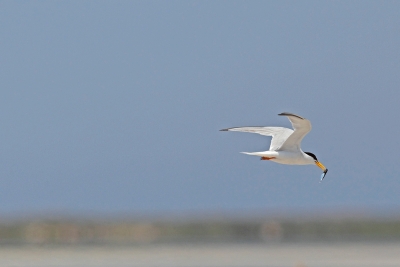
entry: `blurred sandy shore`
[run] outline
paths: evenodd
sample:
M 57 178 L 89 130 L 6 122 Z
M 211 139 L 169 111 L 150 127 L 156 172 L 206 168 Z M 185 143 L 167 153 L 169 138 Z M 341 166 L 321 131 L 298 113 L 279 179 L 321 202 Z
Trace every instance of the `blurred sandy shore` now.
M 400 242 L 366 243 L 339 243 L 308 243 L 274 244 L 267 245 L 263 244 L 200 244 L 194 245 L 190 244 L 170 245 L 122 246 L 106 246 L 100 247 L 82 246 L 38 247 L 33 246 L 11 247 L 4 246 L 0 248 L 0 266 L 28 267 L 54 267 L 58 266 L 67 267 L 124 267 L 128 266 L 149 267 L 197 267 L 201 266 L 210 267 L 281 267 L 285 266 L 294 267 L 330 267 L 336 266 L 391 267 L 400 266 Z

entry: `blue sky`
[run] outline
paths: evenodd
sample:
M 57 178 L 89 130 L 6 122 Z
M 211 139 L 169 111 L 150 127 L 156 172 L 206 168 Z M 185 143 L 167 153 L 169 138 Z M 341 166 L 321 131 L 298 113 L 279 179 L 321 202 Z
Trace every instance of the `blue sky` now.
M 400 181 L 398 173 L 400 143 L 395 141 L 400 132 L 399 118 L 400 50 L 400 3 L 396 1 L 87 1 L 1 1 L 0 6 L 0 82 L 0 150 L 0 212 L 4 214 L 47 213 L 51 212 L 149 214 L 212 212 L 231 213 L 326 209 L 345 209 L 360 208 L 365 210 L 400 209 Z M 260 151 L 269 148 L 269 138 L 245 133 L 228 133 L 217 131 L 226 127 L 260 125 L 291 127 L 289 120 L 276 114 L 287 111 L 298 114 L 312 121 L 313 129 L 302 142 L 303 151 L 312 151 L 330 171 L 322 184 L 318 183 L 321 170 L 314 166 L 288 166 L 264 161 L 238 153 L 242 151 Z

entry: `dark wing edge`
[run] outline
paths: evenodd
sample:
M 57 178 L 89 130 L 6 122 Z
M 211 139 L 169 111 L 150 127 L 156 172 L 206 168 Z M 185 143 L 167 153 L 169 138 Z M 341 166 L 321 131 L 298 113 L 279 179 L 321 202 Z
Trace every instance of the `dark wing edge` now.
M 298 115 L 291 113 L 287 112 L 284 112 L 277 115 L 282 116 L 292 116 L 296 117 L 300 119 L 306 119 Z

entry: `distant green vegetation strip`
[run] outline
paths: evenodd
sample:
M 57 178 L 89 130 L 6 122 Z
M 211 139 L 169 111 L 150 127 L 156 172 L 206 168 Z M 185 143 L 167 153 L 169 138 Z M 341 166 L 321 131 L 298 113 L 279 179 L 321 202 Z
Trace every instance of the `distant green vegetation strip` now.
M 184 222 L 159 222 L 155 223 L 133 222 L 110 222 L 106 223 L 59 221 L 34 221 L 0 224 L 0 244 L 32 244 L 36 245 L 51 244 L 142 244 L 172 242 L 285 242 L 312 241 L 345 241 L 358 240 L 362 241 L 371 240 L 400 240 L 400 221 L 347 220 L 335 221 L 313 221 L 267 220 L 263 222 L 239 222 L 231 221 L 182 223 Z

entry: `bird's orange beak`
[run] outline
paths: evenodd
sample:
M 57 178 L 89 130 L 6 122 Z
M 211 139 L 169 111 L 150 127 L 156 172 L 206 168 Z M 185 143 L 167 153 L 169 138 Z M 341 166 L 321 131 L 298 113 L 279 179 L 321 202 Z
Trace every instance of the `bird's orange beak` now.
M 326 167 L 321 163 L 318 161 L 316 161 L 315 164 L 320 168 L 324 171 L 323 172 L 327 171 Z
M 320 168 L 323 170 L 323 174 L 321 174 L 321 181 L 323 180 L 325 176 L 328 171 L 328 170 L 323 164 L 318 161 L 316 161 L 315 164 Z

